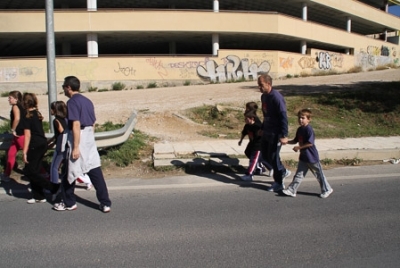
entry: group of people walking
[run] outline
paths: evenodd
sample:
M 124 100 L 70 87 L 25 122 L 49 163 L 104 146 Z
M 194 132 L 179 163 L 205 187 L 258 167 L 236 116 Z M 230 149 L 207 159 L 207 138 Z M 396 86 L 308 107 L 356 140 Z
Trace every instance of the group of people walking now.
M 111 204 L 106 183 L 102 172 L 100 159 L 95 142 L 94 127 L 96 120 L 94 106 L 91 100 L 79 93 L 80 87 L 80 80 L 74 76 L 67 76 L 62 86 L 65 95 L 70 99 L 66 103 L 59 101 L 51 103 L 50 109 L 53 116 L 54 137 L 49 140 L 45 137 L 42 121 L 43 117 L 39 111 L 37 96 L 31 92 L 22 94 L 18 91 L 9 92 L 9 103 L 12 107 L 10 113 L 10 124 L 13 137 L 8 153 L 6 166 L 1 181 L 6 183 L 10 181 L 10 175 L 15 163 L 16 155 L 19 149 L 23 151 L 23 160 L 25 164 L 24 175 L 29 179 L 32 196 L 26 203 L 33 204 L 46 202 L 45 192 L 50 193 L 52 203 L 61 194 L 61 202 L 55 203 L 53 209 L 57 211 L 69 211 L 77 209 L 76 198 L 74 193 L 77 180 L 86 183 L 88 189 L 95 188 L 100 210 L 105 213 L 111 212 Z M 254 175 L 269 171 L 268 176 L 273 177 L 274 183 L 267 190 L 281 193 L 287 196 L 295 197 L 300 184 L 309 169 L 313 173 L 320 185 L 321 191 L 320 198 L 327 198 L 333 191 L 322 170 L 317 149 L 315 145 L 315 134 L 310 124 L 312 112 L 308 109 L 303 109 L 298 112 L 299 127 L 293 140 L 288 140 L 288 122 L 285 99 L 280 92 L 272 88 L 272 78 L 266 74 L 262 74 L 257 80 L 259 89 L 262 94 L 261 99 L 263 122 L 257 116 L 258 105 L 254 102 L 247 103 L 244 115 L 245 123 L 239 143 L 241 145 L 245 136 L 249 136 L 249 142 L 246 147 L 245 153 L 249 160 L 249 166 L 245 175 L 240 178 L 245 181 L 252 181 Z M 290 176 L 291 172 L 282 163 L 280 157 L 281 145 L 295 144 L 293 151 L 300 152 L 298 167 L 291 184 L 285 189 L 284 179 Z M 42 163 L 44 156 L 48 149 L 55 147 L 51 165 L 50 180 L 44 177 Z
M 111 202 L 109 198 L 108 191 L 101 168 L 100 157 L 97 150 L 94 133 L 94 126 L 96 119 L 93 103 L 86 97 L 79 93 L 80 85 L 79 79 L 74 76 L 69 76 L 64 79 L 63 87 L 64 93 L 69 99 L 66 103 L 59 101 L 53 102 L 50 106 L 51 114 L 55 117 L 53 121 L 54 137 L 49 140 L 45 137 L 42 121 L 43 117 L 39 111 L 37 96 L 31 92 L 22 94 L 18 91 L 9 92 L 9 102 L 12 107 L 10 114 L 10 124 L 13 137 L 7 156 L 6 168 L 2 176 L 1 181 L 6 183 L 10 181 L 10 175 L 15 163 L 18 150 L 23 150 L 24 175 L 29 179 L 32 197 L 27 200 L 27 204 L 43 203 L 47 201 L 45 196 L 46 192 L 50 193 L 52 203 L 56 200 L 57 196 L 61 195 L 61 202 L 54 204 L 53 209 L 57 211 L 77 210 L 76 198 L 74 193 L 76 180 L 86 183 L 88 189 L 94 187 L 100 204 L 99 209 L 105 213 L 111 212 Z M 50 179 L 44 177 L 42 164 L 44 156 L 48 149 L 55 146 L 50 171 Z
M 295 197 L 300 184 L 302 180 L 310 169 L 319 183 L 321 190 L 320 198 L 327 198 L 333 191 L 326 178 L 323 172 L 318 153 L 315 144 L 315 134 L 310 124 L 312 111 L 308 109 L 303 109 L 298 112 L 298 121 L 300 126 L 298 127 L 295 138 L 291 140 L 288 139 L 288 122 L 286 104 L 284 98 L 280 92 L 272 88 L 272 78 L 267 73 L 259 76 L 257 81 L 259 89 L 262 94 L 261 101 L 263 117 L 263 122 L 258 118 L 257 113 L 258 105 L 254 102 L 250 102 L 246 104 L 246 109 L 244 115 L 245 119 L 245 123 L 239 143 L 240 146 L 246 134 L 249 138 L 249 142 L 246 148 L 245 153 L 249 160 L 249 166 L 245 175 L 240 178 L 245 181 L 253 181 L 253 175 L 262 173 L 269 169 L 269 176 L 273 176 L 274 182 L 267 190 L 281 193 L 287 196 Z M 287 144 L 299 144 L 292 149 L 296 152 L 300 152 L 298 166 L 292 182 L 285 190 L 284 179 L 290 176 L 291 172 L 282 163 L 280 157 L 280 151 L 282 146 Z

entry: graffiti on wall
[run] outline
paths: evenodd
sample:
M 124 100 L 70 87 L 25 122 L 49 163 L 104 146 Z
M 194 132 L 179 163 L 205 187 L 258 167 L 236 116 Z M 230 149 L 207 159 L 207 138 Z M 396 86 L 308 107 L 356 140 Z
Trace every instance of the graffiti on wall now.
M 378 47 L 376 46 L 368 46 L 366 50 L 361 49 L 359 53 L 355 57 L 355 65 L 361 67 L 365 69 L 371 68 L 375 68 L 378 66 L 382 66 L 392 64 L 398 65 L 399 61 L 397 57 L 396 59 L 397 51 L 395 47 L 390 48 L 385 46 Z
M 271 67 L 269 61 L 263 61 L 258 65 L 254 63 L 250 64 L 248 58 L 241 59 L 237 56 L 233 55 L 229 55 L 224 59 L 224 63 L 218 66 L 215 61 L 211 60 L 206 62 L 205 66 L 197 66 L 197 73 L 200 78 L 212 81 L 213 82 L 222 82 L 238 80 L 244 78 L 247 80 L 252 79 L 257 79 L 258 75 L 265 73 L 269 73 Z
M 14 67 L 6 67 L 4 68 L 0 68 L 0 81 L 9 82 L 14 81 L 18 81 L 19 69 L 20 68 Z
M 381 47 L 373 46 L 368 46 L 367 49 L 367 54 L 377 56 L 390 56 L 390 49 L 387 47 L 382 45 Z
M 167 76 L 168 76 L 168 72 L 166 68 L 164 66 L 162 61 L 160 60 L 158 60 L 154 57 L 150 58 L 148 58 L 146 59 L 146 63 L 147 63 L 156 70 L 158 75 L 163 79 Z
M 280 57 L 279 60 L 279 66 L 286 70 L 290 69 L 294 66 L 293 65 L 294 58 L 287 57 L 287 58 Z
M 326 52 L 317 52 L 316 59 L 317 60 L 319 69 L 325 70 L 329 70 L 334 67 L 338 68 L 342 68 L 343 66 L 343 55 L 338 53 Z
M 303 69 L 311 69 L 315 68 L 316 60 L 315 58 L 311 57 L 301 57 L 298 62 L 299 66 Z
M 118 68 L 113 70 L 116 73 L 120 73 L 126 76 L 135 76 L 136 72 L 136 71 L 133 67 L 127 66 L 122 66 L 118 61 Z

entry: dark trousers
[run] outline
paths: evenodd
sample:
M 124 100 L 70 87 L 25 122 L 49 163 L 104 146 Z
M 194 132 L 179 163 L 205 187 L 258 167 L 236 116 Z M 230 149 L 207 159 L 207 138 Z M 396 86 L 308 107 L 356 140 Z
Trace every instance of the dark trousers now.
M 111 206 L 111 200 L 110 202 L 107 186 L 100 166 L 89 171 L 87 174 L 90 178 L 93 185 L 96 191 L 96 196 L 100 204 L 107 206 Z M 67 178 L 63 178 L 62 182 L 63 192 L 62 190 L 63 196 L 63 200 L 66 206 L 70 207 L 76 204 L 76 197 L 74 193 L 76 184 L 75 181 L 71 184 L 69 183 Z
M 30 186 L 32 191 L 33 198 L 39 200 L 46 199 L 44 194 L 43 189 L 48 189 L 51 193 L 55 193 L 58 189 L 58 185 L 51 182 L 43 177 L 40 172 L 42 168 L 42 163 L 44 155 L 47 150 L 47 143 L 44 139 L 44 142 L 38 145 L 29 148 L 27 154 L 27 159 L 28 163 L 26 163 L 24 171 L 25 175 L 29 178 L 30 182 Z
M 278 135 L 272 134 L 264 134 L 262 138 L 262 145 L 261 149 L 262 155 L 265 160 L 272 165 L 274 171 L 273 176 L 275 182 L 279 184 L 282 184 L 282 177 L 286 170 L 281 161 L 280 157 L 281 143 L 280 143 Z

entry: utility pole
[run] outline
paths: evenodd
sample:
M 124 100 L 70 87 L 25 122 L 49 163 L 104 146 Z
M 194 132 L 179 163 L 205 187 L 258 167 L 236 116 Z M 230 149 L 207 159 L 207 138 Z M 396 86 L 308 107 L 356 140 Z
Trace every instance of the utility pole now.
M 54 23 L 54 11 L 53 0 L 46 0 L 46 36 L 47 42 L 46 40 L 47 48 L 47 68 L 48 90 L 48 96 L 49 118 L 49 124 L 51 132 L 54 133 L 54 130 L 52 122 L 52 117 L 50 111 L 50 104 L 57 100 L 56 79 L 55 51 Z

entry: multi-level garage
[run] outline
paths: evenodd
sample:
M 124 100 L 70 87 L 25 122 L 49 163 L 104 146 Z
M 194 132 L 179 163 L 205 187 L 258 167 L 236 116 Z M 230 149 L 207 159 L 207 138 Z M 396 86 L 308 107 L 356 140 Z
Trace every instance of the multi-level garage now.
M 228 79 L 251 78 L 257 73 L 267 71 L 276 76 L 331 70 L 342 72 L 359 65 L 364 69 L 375 68 L 380 65 L 398 65 L 400 18 L 387 13 L 388 7 L 396 1 L 376 0 L 268 0 L 243 1 L 235 0 L 195 0 L 191 1 L 179 0 L 99 0 L 54 0 L 54 24 L 55 48 L 57 59 L 57 80 L 62 80 L 63 75 L 83 73 L 83 78 L 91 83 L 125 80 L 134 85 L 148 80 L 161 81 L 202 80 L 223 81 Z M 44 73 L 46 52 L 46 1 L 22 0 L 6 0 L 0 2 L 0 76 L 0 82 L 42 82 L 47 79 Z

